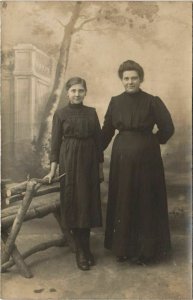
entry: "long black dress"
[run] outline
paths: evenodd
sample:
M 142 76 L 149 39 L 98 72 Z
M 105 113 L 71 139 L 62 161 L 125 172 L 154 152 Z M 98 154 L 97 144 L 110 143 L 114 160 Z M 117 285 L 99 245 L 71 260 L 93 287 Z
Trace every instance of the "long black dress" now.
M 107 111 L 102 131 L 103 148 L 105 149 L 111 141 L 116 129 L 119 131 L 114 140 L 110 165 L 109 186 L 105 240 L 105 247 L 112 250 L 116 256 L 125 256 L 150 259 L 164 256 L 170 249 L 170 235 L 168 217 L 167 199 L 163 165 L 160 150 L 160 144 L 164 144 L 172 135 L 174 131 L 173 123 L 170 114 L 161 99 L 139 90 L 138 92 L 131 94 L 125 92 L 118 96 L 112 98 Z M 158 129 L 157 133 L 153 135 L 152 130 L 156 123 Z
M 101 129 L 95 109 L 81 104 L 69 104 L 67 106 L 56 111 L 53 120 L 50 161 L 59 163 L 59 170 L 60 174 L 66 172 L 65 178 L 61 183 L 61 191 L 60 195 L 62 224 L 64 228 L 87 228 L 101 226 L 102 221 L 101 214 L 100 186 L 99 179 L 99 162 L 103 162 L 103 154 L 101 144 Z

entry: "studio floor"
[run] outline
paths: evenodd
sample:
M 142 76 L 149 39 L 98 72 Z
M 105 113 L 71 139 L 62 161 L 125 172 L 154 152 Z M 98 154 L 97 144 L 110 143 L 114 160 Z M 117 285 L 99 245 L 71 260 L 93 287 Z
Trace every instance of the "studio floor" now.
M 192 299 L 191 292 L 192 288 L 191 273 L 191 247 L 190 243 L 191 237 L 190 214 L 183 209 L 173 209 L 170 212 L 170 220 L 172 240 L 173 252 L 172 258 L 168 261 L 160 264 L 148 266 L 141 266 L 130 264 L 129 262 L 121 263 L 117 263 L 113 255 L 103 247 L 104 229 L 95 229 L 92 233 L 91 237 L 92 249 L 98 263 L 89 271 L 84 272 L 76 268 L 75 257 L 68 247 L 56 248 L 51 248 L 45 251 L 39 252 L 26 259 L 27 263 L 30 267 L 34 277 L 30 279 L 23 278 L 18 272 L 16 267 L 12 267 L 7 273 L 3 273 L 1 277 L 1 298 L 10 300 L 15 299 L 21 300 L 34 299 L 114 299 L 144 300 L 157 299 L 163 300 L 176 299 Z M 58 226 L 53 216 L 49 215 L 43 219 L 35 220 L 24 223 L 21 231 L 18 237 L 17 243 L 18 249 L 22 252 L 38 243 L 59 237 L 60 233 Z

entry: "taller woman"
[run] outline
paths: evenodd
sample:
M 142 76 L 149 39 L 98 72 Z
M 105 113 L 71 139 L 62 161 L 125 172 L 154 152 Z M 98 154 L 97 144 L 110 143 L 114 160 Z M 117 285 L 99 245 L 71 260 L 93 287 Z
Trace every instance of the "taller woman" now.
M 117 128 L 118 131 L 113 144 L 110 167 L 109 188 L 105 237 L 105 247 L 112 250 L 117 257 L 117 261 L 123 261 L 129 258 L 138 263 L 146 263 L 156 259 L 160 259 L 166 256 L 170 250 L 170 234 L 168 216 L 167 199 L 163 165 L 160 150 L 160 144 L 165 144 L 174 132 L 174 126 L 169 112 L 160 98 L 149 94 L 139 89 L 144 77 L 143 68 L 136 62 L 129 60 L 122 63 L 119 68 L 118 73 L 125 90 L 122 94 L 112 98 L 105 116 L 104 124 L 102 130 L 103 149 L 107 148 Z M 156 123 L 158 130 L 156 134 L 151 131 Z

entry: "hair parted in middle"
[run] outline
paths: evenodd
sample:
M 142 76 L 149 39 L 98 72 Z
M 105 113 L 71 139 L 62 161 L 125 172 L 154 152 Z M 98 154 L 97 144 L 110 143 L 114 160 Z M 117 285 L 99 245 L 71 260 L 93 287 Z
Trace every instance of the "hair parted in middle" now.
M 141 81 L 145 80 L 144 79 L 144 71 L 142 67 L 136 62 L 132 60 L 129 60 L 125 61 L 119 66 L 118 73 L 120 79 L 124 78 L 123 77 L 123 73 L 126 71 L 136 71 L 138 74 Z
M 84 88 L 87 93 L 87 87 L 86 82 L 83 78 L 79 77 L 73 77 L 71 78 L 67 81 L 65 86 L 67 91 L 74 85 L 79 84 L 81 84 Z

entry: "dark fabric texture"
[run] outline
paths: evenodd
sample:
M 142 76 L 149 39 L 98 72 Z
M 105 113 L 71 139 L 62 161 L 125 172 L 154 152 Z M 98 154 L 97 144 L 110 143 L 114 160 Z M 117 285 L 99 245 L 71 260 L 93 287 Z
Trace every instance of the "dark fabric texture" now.
M 75 228 L 71 231 L 73 231 L 73 234 L 75 242 L 78 247 L 83 249 L 83 250 L 87 257 L 88 252 L 89 254 L 90 252 L 90 228 Z
M 69 105 L 64 108 L 57 111 L 56 112 L 53 119 L 53 123 L 50 160 L 53 161 L 59 162 L 59 174 L 66 173 L 65 177 L 61 182 L 61 191 L 60 195 L 61 205 L 61 214 L 63 227 L 74 228 L 87 228 L 101 226 L 102 222 L 101 213 L 100 186 L 99 179 L 99 163 L 103 161 L 103 155 L 101 143 L 101 131 L 99 121 L 95 109 L 81 104 Z
M 103 149 L 107 147 L 115 133 L 116 128 L 119 132 L 114 139 L 111 157 L 109 181 L 109 189 L 107 211 L 105 239 L 105 247 L 112 250 L 118 256 L 123 256 L 147 258 L 160 257 L 166 255 L 171 246 L 170 241 L 170 234 L 168 216 L 167 199 L 163 165 L 160 150 L 160 144 L 166 143 L 174 132 L 174 127 L 170 114 L 161 99 L 146 93 L 141 90 L 134 94 L 129 94 L 125 92 L 118 96 L 112 98 L 109 105 L 102 130 Z M 156 123 L 158 129 L 157 133 L 153 135 L 152 130 Z

